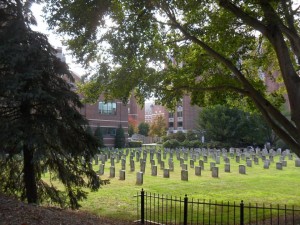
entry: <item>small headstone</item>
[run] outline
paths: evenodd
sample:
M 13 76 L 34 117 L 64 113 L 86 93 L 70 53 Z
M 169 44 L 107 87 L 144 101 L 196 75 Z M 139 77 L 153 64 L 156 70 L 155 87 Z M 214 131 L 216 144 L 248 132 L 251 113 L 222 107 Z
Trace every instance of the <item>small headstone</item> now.
M 140 163 L 140 171 L 144 173 L 145 173 L 146 163 L 147 162 L 143 161 Z
M 100 164 L 99 169 L 99 175 L 103 175 L 104 173 L 104 169 L 105 165 L 104 164 Z
M 242 174 L 246 174 L 246 169 L 245 165 L 239 165 L 239 173 Z
M 281 161 L 283 167 L 287 167 L 287 162 L 288 161 L 285 160 Z
M 134 160 L 130 160 L 130 170 L 131 172 L 135 171 L 135 164 Z
M 212 177 L 217 178 L 218 178 L 218 176 L 219 168 L 214 166 L 214 167 L 211 168 L 212 173 Z
M 248 167 L 252 167 L 252 160 L 251 159 L 247 159 L 246 162 Z
M 199 160 L 199 166 L 200 166 L 203 171 L 204 169 L 204 161 L 203 160 Z
M 181 164 L 182 171 L 183 170 L 187 170 L 187 164 Z
M 157 165 L 152 165 L 151 168 L 151 175 L 153 176 L 157 176 Z
M 300 167 L 300 158 L 297 158 L 295 161 L 295 167 Z
M 203 158 L 204 163 L 207 163 L 208 160 L 206 155 L 204 155 Z
M 186 170 L 181 170 L 181 180 L 186 181 L 188 181 L 188 171 Z
M 190 168 L 194 168 L 194 160 L 191 159 L 190 162 Z
M 111 166 L 110 169 L 110 178 L 114 178 L 115 176 L 115 167 Z
M 216 156 L 216 164 L 220 164 L 220 156 Z
M 143 172 L 137 172 L 137 177 L 136 184 L 138 185 L 142 185 L 143 183 Z
M 255 165 L 258 165 L 259 163 L 259 158 L 258 157 L 254 157 L 254 161 Z
M 112 157 L 110 159 L 111 163 L 111 167 L 112 165 L 114 168 L 115 164 L 114 157 Z
M 265 160 L 264 163 L 264 169 L 269 169 L 270 161 L 269 160 Z
M 240 156 L 238 154 L 236 157 L 236 162 L 239 163 L 240 163 Z
M 195 166 L 195 175 L 197 176 L 201 176 L 201 166 Z
M 120 180 L 125 180 L 125 170 L 120 170 L 120 175 L 119 173 L 120 177 L 119 176 Z
M 164 169 L 163 176 L 165 178 L 169 178 L 170 176 L 169 169 Z
M 225 172 L 230 172 L 230 164 L 228 163 L 226 163 L 224 169 Z
M 276 169 L 281 170 L 282 170 L 282 162 L 277 162 L 276 165 Z
M 121 165 L 122 170 L 125 170 L 126 168 L 126 161 L 127 160 L 123 159 L 122 158 Z
M 215 167 L 216 163 L 215 165 L 215 162 L 210 162 L 210 169 L 212 172 L 212 168 Z
M 174 162 L 172 161 L 173 162 L 169 162 L 169 169 L 170 171 L 174 171 Z

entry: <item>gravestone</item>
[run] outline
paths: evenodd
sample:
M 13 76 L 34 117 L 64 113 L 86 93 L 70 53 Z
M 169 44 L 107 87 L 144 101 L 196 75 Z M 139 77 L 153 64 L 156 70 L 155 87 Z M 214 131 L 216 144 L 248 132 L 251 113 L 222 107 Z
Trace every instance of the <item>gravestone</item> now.
M 174 162 L 172 161 L 170 162 L 169 163 L 169 169 L 170 171 L 174 171 Z
M 259 158 L 255 156 L 254 159 L 254 164 L 257 165 L 259 164 Z
M 151 175 L 153 176 L 157 176 L 157 166 L 156 165 L 152 165 L 151 168 Z
M 230 159 L 227 157 L 225 157 L 224 160 L 225 163 L 230 163 Z
M 110 178 L 114 178 L 115 176 L 115 167 L 111 166 L 110 169 Z
M 134 160 L 130 160 L 130 170 L 131 172 L 135 171 L 135 164 Z
M 288 158 L 289 160 L 293 160 L 293 155 L 292 154 L 288 154 Z
M 187 170 L 188 166 L 187 168 L 187 164 L 181 164 L 182 171 L 183 170 Z
M 100 164 L 99 169 L 99 175 L 103 175 L 104 174 L 104 170 L 105 164 Z
M 169 178 L 170 176 L 169 169 L 164 169 L 163 174 L 164 179 L 165 178 Z
M 264 169 L 269 169 L 270 163 L 270 161 L 269 160 L 265 160 L 264 163 Z
M 216 156 L 216 164 L 220 164 L 220 156 Z
M 126 169 L 126 160 L 124 159 L 122 159 L 121 164 L 121 169 L 124 170 Z
M 276 165 L 276 169 L 281 170 L 282 170 L 282 162 L 277 162 Z
M 246 163 L 248 167 L 252 167 L 252 160 L 251 159 L 247 159 L 246 162 Z
M 143 172 L 137 172 L 137 176 L 136 183 L 138 185 L 142 185 L 143 183 Z
M 146 163 L 147 162 L 143 161 L 140 163 L 140 171 L 144 173 L 145 173 Z
M 245 165 L 239 165 L 239 173 L 242 174 L 246 174 L 246 169 Z
M 186 170 L 181 170 L 181 180 L 186 181 L 188 181 L 188 171 Z
M 298 157 L 295 161 L 295 167 L 300 167 L 300 159 Z
M 201 166 L 195 166 L 195 175 L 197 176 L 201 176 Z
M 199 166 L 200 166 L 203 171 L 204 169 L 204 161 L 203 160 L 199 160 Z
M 230 164 L 228 163 L 226 163 L 224 169 L 225 172 L 230 172 Z
M 204 154 L 203 159 L 204 163 L 207 163 L 208 161 L 206 154 L 205 156 Z
M 150 162 L 151 165 L 155 165 L 155 160 L 151 159 Z
M 219 168 L 214 166 L 214 167 L 211 168 L 212 173 L 212 177 L 217 178 L 218 178 L 219 170 Z
M 215 167 L 216 163 L 215 165 L 215 162 L 210 162 L 210 169 L 212 172 L 212 168 Z
M 239 163 L 240 163 L 240 156 L 238 155 L 236 155 L 236 162 Z
M 111 164 L 111 166 L 114 167 L 115 165 L 115 160 L 114 159 L 116 158 L 112 157 L 110 158 Z
M 194 168 L 194 160 L 191 159 L 190 162 L 190 168 Z
M 98 165 L 99 161 L 99 160 L 97 153 L 94 157 L 95 163 L 95 165 Z
M 120 170 L 119 179 L 121 180 L 125 180 L 125 170 Z
M 285 160 L 281 161 L 283 167 L 287 167 L 287 162 L 288 161 Z

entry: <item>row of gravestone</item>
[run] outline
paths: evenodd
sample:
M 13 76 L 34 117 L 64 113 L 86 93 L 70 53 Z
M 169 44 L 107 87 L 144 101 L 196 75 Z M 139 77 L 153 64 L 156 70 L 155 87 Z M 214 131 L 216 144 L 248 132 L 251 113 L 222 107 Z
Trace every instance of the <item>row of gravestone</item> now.
M 240 156 L 238 155 L 235 156 L 237 164 L 238 163 L 240 163 L 241 159 L 246 161 L 246 163 L 248 167 L 252 167 L 252 161 L 253 159 L 254 163 L 254 164 L 258 165 L 259 163 L 259 158 L 252 154 L 252 160 L 250 158 L 247 158 L 243 155 Z M 267 169 L 271 163 L 272 162 L 274 162 L 274 158 L 271 154 L 268 160 L 265 156 L 261 156 L 264 163 L 264 168 Z M 145 172 L 146 163 L 146 159 L 142 159 L 138 157 L 136 158 L 139 159 L 140 164 L 141 172 Z M 159 165 L 160 163 L 160 169 L 164 169 L 165 167 L 165 161 L 161 160 L 161 156 L 160 158 L 158 153 L 157 156 L 157 160 Z M 130 155 L 130 169 L 132 172 L 135 171 L 135 162 L 132 155 L 131 157 Z M 100 166 L 99 170 L 101 176 L 103 174 L 100 172 L 105 170 L 100 168 L 104 167 L 104 166 L 106 159 L 102 160 L 106 157 L 104 156 L 100 156 L 102 163 Z M 199 160 L 199 166 L 201 166 L 203 170 L 204 168 L 204 163 L 207 163 L 207 156 L 203 156 L 203 160 Z M 174 163 L 172 158 L 169 158 L 168 162 L 170 171 L 174 171 Z M 187 165 L 185 162 L 184 158 L 179 158 L 182 169 L 186 169 L 187 171 Z M 285 162 L 285 156 L 280 156 L 280 160 L 279 163 L 281 163 L 283 167 L 288 165 L 286 160 Z M 122 170 L 126 170 L 126 157 L 125 157 L 121 159 L 121 162 Z M 220 156 L 216 156 L 215 159 L 213 156 L 212 159 L 216 162 L 211 162 L 216 164 L 220 164 Z M 223 156 L 223 159 L 226 164 L 230 164 L 230 160 L 227 156 Z M 111 166 L 114 167 L 115 165 L 115 158 L 111 156 L 110 160 Z M 195 162 L 192 158 L 190 161 L 190 167 L 194 169 Z M 299 158 L 298 157 L 295 161 L 295 166 L 298 167 L 300 166 Z M 150 156 L 150 161 L 151 165 L 155 165 L 155 161 L 152 156 L 151 158 Z M 293 160 L 293 155 L 289 153 L 289 160 Z M 96 164 L 98 164 L 97 160 L 95 160 Z M 117 159 L 117 164 L 119 161 L 117 157 Z
M 136 173 L 136 184 L 138 185 L 142 185 L 143 183 L 143 178 L 144 172 L 140 171 Z M 219 167 L 213 166 L 212 165 L 211 170 L 212 177 L 217 178 L 219 177 Z M 181 180 L 184 181 L 188 181 L 188 170 L 181 169 Z M 246 174 L 246 166 L 244 165 L 239 165 L 239 173 L 242 174 Z M 163 177 L 166 178 L 170 178 L 170 170 L 168 169 L 163 169 Z M 126 172 L 125 170 L 120 170 L 119 173 L 119 179 L 121 180 L 125 180 L 125 176 Z M 157 176 L 157 167 L 156 165 L 152 165 L 151 170 L 152 170 L 151 175 L 153 176 Z M 195 175 L 197 176 L 201 176 L 201 167 L 196 165 L 195 170 Z M 110 178 L 114 178 L 115 176 L 115 167 L 110 167 Z M 225 163 L 225 172 L 230 172 L 230 164 Z M 279 161 L 276 165 L 277 169 L 282 169 L 282 165 Z

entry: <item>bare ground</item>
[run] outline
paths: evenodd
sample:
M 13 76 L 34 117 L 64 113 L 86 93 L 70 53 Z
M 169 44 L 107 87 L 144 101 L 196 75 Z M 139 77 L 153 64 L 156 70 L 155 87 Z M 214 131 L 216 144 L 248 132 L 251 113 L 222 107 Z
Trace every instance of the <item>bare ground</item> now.
M 6 196 L 0 193 L 0 225 L 101 225 L 129 225 L 136 224 L 132 221 L 122 221 L 110 219 L 108 218 L 100 217 L 79 211 L 66 210 L 60 208 L 39 206 L 31 204 L 27 204 L 19 201 L 11 197 Z

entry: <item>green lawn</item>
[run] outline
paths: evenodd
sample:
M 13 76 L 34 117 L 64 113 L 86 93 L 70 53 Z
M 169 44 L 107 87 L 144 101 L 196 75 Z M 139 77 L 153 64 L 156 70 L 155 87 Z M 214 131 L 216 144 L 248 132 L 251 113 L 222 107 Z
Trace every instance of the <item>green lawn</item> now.
M 115 178 L 109 178 L 109 174 L 110 160 L 106 162 L 104 175 L 100 177 L 106 179 L 110 179 L 110 184 L 102 187 L 98 192 L 89 193 L 88 199 L 82 203 L 82 210 L 88 211 L 98 215 L 123 219 L 135 220 L 137 211 L 135 195 L 143 188 L 145 191 L 166 196 L 182 197 L 186 194 L 191 198 L 203 200 L 239 202 L 243 200 L 245 204 L 252 203 L 280 204 L 281 205 L 287 204 L 289 206 L 294 205 L 300 208 L 300 167 L 295 167 L 295 156 L 293 160 L 287 160 L 287 167 L 283 167 L 283 170 L 277 170 L 275 163 L 279 161 L 279 157 L 275 157 L 269 169 L 264 169 L 262 160 L 259 158 L 259 165 L 252 163 L 252 167 L 246 167 L 246 175 L 239 174 L 238 167 L 240 164 L 247 165 L 242 159 L 240 163 L 236 163 L 234 159 L 230 159 L 231 169 L 231 173 L 224 173 L 224 161 L 221 157 L 221 163 L 216 165 L 219 167 L 219 178 L 212 178 L 209 167 L 211 159 L 209 158 L 207 163 L 205 163 L 205 168 L 202 172 L 201 176 L 195 176 L 195 172 L 193 168 L 188 168 L 189 176 L 189 181 L 181 181 L 181 172 L 180 163 L 174 155 L 174 172 L 170 172 L 170 178 L 163 178 L 163 172 L 158 164 L 158 176 L 151 176 L 150 158 L 148 155 L 143 185 L 136 185 L 136 173 L 140 167 L 138 162 L 135 162 L 135 172 L 130 172 L 129 156 L 127 156 L 126 165 L 126 181 L 119 180 L 119 171 L 121 168 L 121 161 L 115 164 L 116 174 Z M 94 165 L 96 171 L 99 166 Z M 194 165 L 199 165 L 197 160 Z M 167 169 L 167 157 L 165 164 Z M 157 161 L 155 156 L 156 164 L 157 166 Z M 189 161 L 185 162 L 189 165 Z

